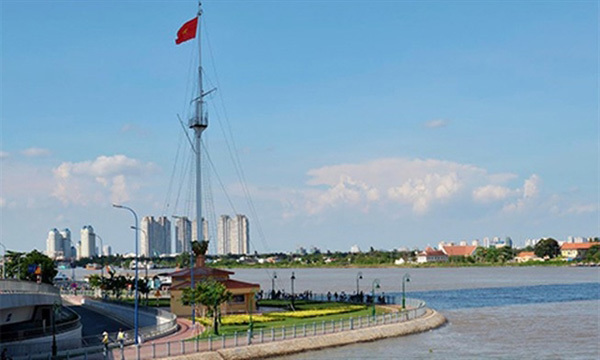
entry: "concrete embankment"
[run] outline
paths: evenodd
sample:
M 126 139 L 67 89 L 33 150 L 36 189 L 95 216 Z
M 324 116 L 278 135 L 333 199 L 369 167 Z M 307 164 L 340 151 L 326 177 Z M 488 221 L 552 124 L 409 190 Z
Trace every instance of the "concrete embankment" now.
M 441 326 L 446 323 L 446 317 L 434 310 L 428 309 L 426 315 L 414 320 L 336 333 L 310 337 L 293 339 L 274 342 L 220 350 L 168 358 L 174 360 L 193 360 L 197 359 L 216 360 L 246 360 L 259 359 L 333 347 L 341 346 L 361 342 L 366 342 L 395 337 L 427 331 Z

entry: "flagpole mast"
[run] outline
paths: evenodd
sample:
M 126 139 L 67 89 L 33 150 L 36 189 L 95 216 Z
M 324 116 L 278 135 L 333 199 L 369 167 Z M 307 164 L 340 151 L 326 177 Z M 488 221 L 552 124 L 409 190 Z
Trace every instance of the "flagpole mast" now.
M 195 134 L 196 171 L 196 225 L 197 241 L 203 241 L 202 206 L 202 196 L 201 192 L 202 187 L 201 176 L 201 138 L 202 132 L 208 127 L 207 120 L 203 113 L 203 91 L 202 74 L 201 51 L 201 45 L 200 41 L 201 33 L 201 16 L 202 14 L 201 1 L 198 1 L 198 23 L 197 27 L 198 49 L 198 94 L 195 100 L 195 112 L 194 116 L 190 121 L 189 127 L 193 129 Z M 190 245 L 190 284 L 192 289 L 195 289 L 194 276 L 194 258 L 192 248 Z M 192 323 L 195 327 L 195 303 L 193 298 L 191 305 L 192 309 Z

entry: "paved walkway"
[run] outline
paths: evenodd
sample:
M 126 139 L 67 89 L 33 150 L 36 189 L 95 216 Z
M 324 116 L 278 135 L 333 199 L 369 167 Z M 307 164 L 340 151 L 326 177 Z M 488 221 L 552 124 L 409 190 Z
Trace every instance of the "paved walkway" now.
M 173 344 L 180 344 L 182 340 L 186 340 L 194 337 L 200 334 L 205 330 L 204 326 L 197 322 L 195 328 L 193 326 L 191 320 L 182 318 L 177 318 L 178 329 L 175 333 L 162 337 L 156 339 L 150 340 L 145 343 L 141 344 L 140 351 L 141 357 L 146 358 L 152 357 L 152 352 L 153 350 L 151 344 L 155 344 L 158 349 L 159 353 L 164 353 L 168 343 Z M 81 306 L 84 296 L 76 295 L 63 295 L 63 300 L 75 306 Z M 123 354 L 126 359 L 136 359 L 136 349 L 134 345 L 131 345 L 124 348 Z M 113 349 L 112 354 L 114 359 L 121 359 L 121 349 L 117 347 Z M 188 342 L 190 351 L 192 350 L 193 342 Z

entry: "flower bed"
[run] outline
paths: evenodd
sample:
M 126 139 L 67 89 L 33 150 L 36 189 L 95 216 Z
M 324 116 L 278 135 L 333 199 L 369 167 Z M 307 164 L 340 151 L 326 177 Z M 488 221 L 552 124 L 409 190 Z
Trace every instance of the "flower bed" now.
M 231 315 L 225 316 L 221 318 L 221 325 L 242 325 L 250 323 L 250 316 L 246 314 L 241 314 L 239 315 Z M 276 321 L 279 319 L 271 317 L 268 317 L 264 315 L 253 315 L 251 320 L 255 323 L 262 323 L 267 322 Z M 212 318 L 203 317 L 201 318 L 196 318 L 197 321 L 206 326 L 212 326 L 213 322 Z
M 274 312 L 263 315 L 264 317 L 281 318 L 307 318 L 323 316 L 338 314 L 362 310 L 366 308 L 364 305 L 347 305 L 345 306 L 339 306 L 332 308 L 320 309 L 304 310 L 296 311 L 278 312 Z

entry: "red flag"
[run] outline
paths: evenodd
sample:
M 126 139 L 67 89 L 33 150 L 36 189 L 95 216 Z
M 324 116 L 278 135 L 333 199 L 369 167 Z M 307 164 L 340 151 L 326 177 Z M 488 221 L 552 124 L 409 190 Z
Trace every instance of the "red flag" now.
M 198 18 L 197 17 L 187 22 L 178 30 L 177 35 L 177 39 L 175 40 L 176 44 L 179 44 L 188 40 L 195 38 L 197 29 Z

